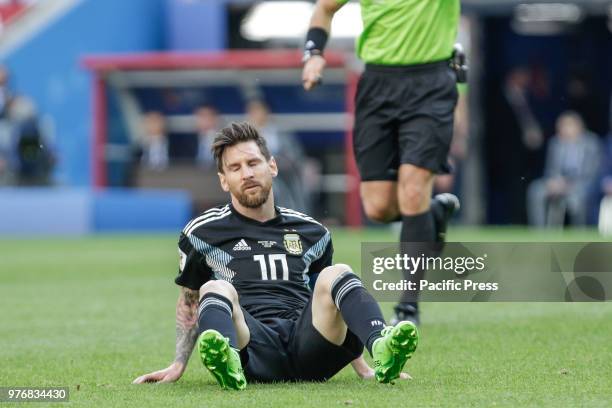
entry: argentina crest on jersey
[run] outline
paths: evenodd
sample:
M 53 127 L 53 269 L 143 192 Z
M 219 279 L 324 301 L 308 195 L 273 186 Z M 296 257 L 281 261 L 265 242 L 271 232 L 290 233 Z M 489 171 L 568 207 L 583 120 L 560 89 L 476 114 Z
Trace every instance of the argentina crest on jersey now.
M 303 251 L 301 242 L 299 234 L 285 234 L 283 241 L 285 248 L 290 254 L 297 255 L 301 255 Z

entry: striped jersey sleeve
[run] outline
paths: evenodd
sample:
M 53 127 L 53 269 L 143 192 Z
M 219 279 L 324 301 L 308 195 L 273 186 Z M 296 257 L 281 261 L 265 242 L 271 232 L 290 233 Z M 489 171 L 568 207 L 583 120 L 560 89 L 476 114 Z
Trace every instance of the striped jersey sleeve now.
M 320 272 L 325 268 L 332 265 L 333 257 L 333 246 L 331 238 L 328 232 L 328 238 L 325 246 L 320 256 L 314 260 L 310 265 L 308 272 L 309 276 Z
M 175 283 L 193 290 L 198 290 L 206 282 L 212 278 L 212 270 L 206 263 L 202 255 L 194 246 L 191 242 L 189 236 L 182 232 L 180 236 L 178 244 L 179 258 L 180 258 L 178 275 L 175 279 Z
M 227 217 L 230 213 L 229 205 L 211 209 L 203 213 L 189 222 L 180 234 L 178 245 L 179 257 L 180 258 L 178 275 L 175 279 L 175 283 L 181 286 L 187 287 L 193 290 L 199 290 L 200 287 L 214 276 L 210 263 L 206 259 L 205 252 L 201 247 L 206 244 L 193 233 L 199 228 L 203 227 L 211 222 Z

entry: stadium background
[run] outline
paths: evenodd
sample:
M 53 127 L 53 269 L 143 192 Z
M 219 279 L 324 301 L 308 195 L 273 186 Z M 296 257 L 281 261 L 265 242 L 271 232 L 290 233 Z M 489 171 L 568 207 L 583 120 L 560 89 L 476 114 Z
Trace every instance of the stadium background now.
M 222 405 L 229 402 L 195 360 L 179 385 L 151 390 L 127 385 L 139 373 L 165 365 L 172 359 L 175 287 L 170 283 L 176 268 L 175 238 L 186 221 L 198 210 L 221 200 L 213 171 L 197 166 L 194 155 L 198 142 L 193 111 L 202 104 L 215 105 L 224 121 L 244 118 L 248 101 L 262 98 L 270 108 L 272 122 L 301 145 L 301 163 L 312 162 L 318 170 L 309 191 L 309 212 L 333 226 L 338 262 L 356 263 L 361 241 L 396 241 L 397 231 L 368 223 L 361 214 L 354 164 L 350 155 L 351 97 L 361 65 L 353 56 L 354 35 L 358 32 L 358 9 L 349 9 L 334 30 L 336 37 L 330 45 L 330 66 L 321 89 L 306 95 L 300 87 L 300 49 L 311 4 L 220 0 L 38 0 L 1 2 L 0 60 L 10 75 L 7 88 L 37 125 L 41 139 L 33 157 L 37 177 L 24 179 L 16 138 L 21 126 L 3 115 L 0 132 L 0 300 L 2 334 L 0 386 L 69 385 L 73 402 L 85 405 L 124 406 L 130 404 Z M 599 136 L 604 151 L 610 133 L 612 81 L 612 1 L 535 2 L 464 0 L 460 38 L 470 55 L 470 83 L 462 91 L 465 107 L 456 161 L 459 176 L 438 186 L 458 193 L 464 205 L 448 238 L 454 241 L 584 241 L 607 240 L 596 230 L 605 166 L 588 198 L 589 224 L 579 228 L 566 226 L 543 230 L 528 229 L 526 197 L 529 184 L 544 174 L 546 143 L 555 133 L 555 119 L 568 108 L 581 113 L 589 129 Z M 347 370 L 329 384 L 255 386 L 233 402 L 262 405 L 379 405 L 381 401 L 422 405 L 610 405 L 610 306 L 598 304 L 428 304 L 424 306 L 423 347 L 408 370 L 416 379 L 388 390 L 361 384 Z M 160 173 L 144 167 L 135 153 L 142 142 L 142 116 L 154 110 L 166 116 L 171 165 Z M 528 73 L 527 104 L 538 123 L 543 141 L 536 149 L 525 145 L 505 99 L 505 85 L 515 72 Z

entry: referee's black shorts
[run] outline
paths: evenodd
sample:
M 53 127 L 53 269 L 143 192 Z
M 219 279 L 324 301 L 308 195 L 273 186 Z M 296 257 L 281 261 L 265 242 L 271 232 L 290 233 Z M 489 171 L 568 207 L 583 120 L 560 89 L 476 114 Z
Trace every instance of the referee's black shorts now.
M 364 72 L 359 81 L 356 97 L 356 106 L 353 145 L 356 159 L 362 181 L 397 180 L 399 165 L 410 164 L 427 169 L 439 175 L 451 171 L 447 160 L 453 133 L 453 117 L 458 95 L 455 75 L 447 60 L 435 63 L 409 66 L 388 66 L 367 64 Z
M 324 381 L 329 379 L 355 359 L 360 356 L 363 350 L 363 345 L 360 341 L 352 332 L 348 331 L 344 342 L 340 347 L 326 340 L 314 327 L 312 323 L 312 297 L 297 319 L 287 319 L 275 318 L 262 321 L 256 319 L 243 309 L 243 313 L 250 332 L 250 340 L 248 344 L 240 353 L 242 362 L 246 377 L 249 382 L 308 381 Z

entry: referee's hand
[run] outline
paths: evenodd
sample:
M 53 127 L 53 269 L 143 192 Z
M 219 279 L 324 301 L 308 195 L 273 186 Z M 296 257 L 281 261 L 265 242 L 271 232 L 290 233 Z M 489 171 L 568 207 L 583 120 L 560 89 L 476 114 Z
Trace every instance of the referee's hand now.
M 325 60 L 322 56 L 318 55 L 313 55 L 305 62 L 302 75 L 302 79 L 304 90 L 308 91 L 312 89 L 321 82 L 323 70 L 326 64 Z

